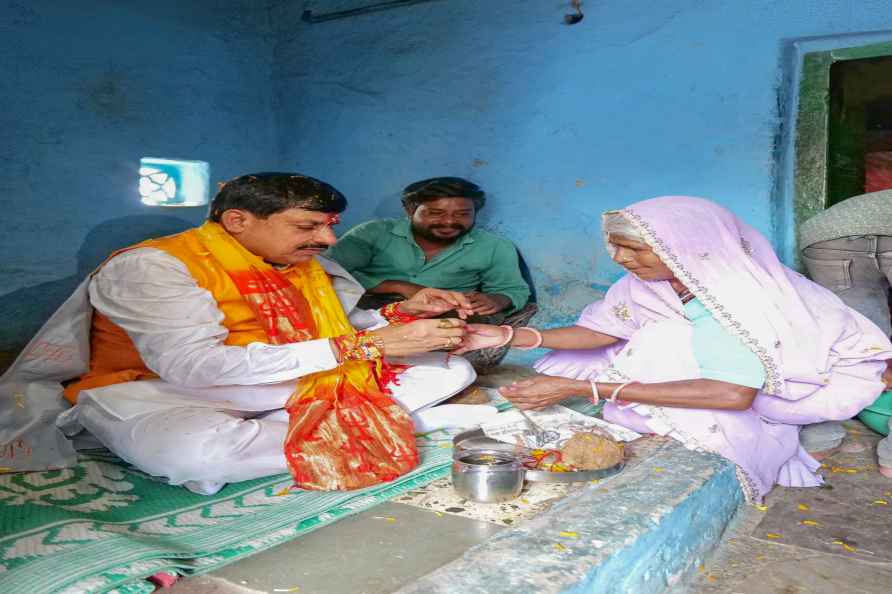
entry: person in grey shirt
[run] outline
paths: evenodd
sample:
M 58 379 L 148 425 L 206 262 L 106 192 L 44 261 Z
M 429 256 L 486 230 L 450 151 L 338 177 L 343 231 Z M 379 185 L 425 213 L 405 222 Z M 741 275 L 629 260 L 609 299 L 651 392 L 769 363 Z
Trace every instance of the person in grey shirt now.
M 848 305 L 870 319 L 888 335 L 892 333 L 888 300 L 888 293 L 892 279 L 892 190 L 882 190 L 849 198 L 805 221 L 800 230 L 800 244 L 803 248 L 803 260 L 813 281 L 830 289 Z
M 889 292 L 892 281 L 892 188 L 851 197 L 805 221 L 800 230 L 800 244 L 803 248 L 803 261 L 812 279 L 832 291 L 848 305 L 871 320 L 888 335 L 892 334 L 890 319 Z M 879 466 L 884 475 L 892 477 L 892 437 L 887 437 L 879 443 L 877 451 Z M 828 444 L 821 435 L 832 433 L 834 427 L 808 426 L 801 433 L 801 440 L 808 450 L 808 442 Z M 892 389 L 892 360 L 884 376 L 888 389 Z

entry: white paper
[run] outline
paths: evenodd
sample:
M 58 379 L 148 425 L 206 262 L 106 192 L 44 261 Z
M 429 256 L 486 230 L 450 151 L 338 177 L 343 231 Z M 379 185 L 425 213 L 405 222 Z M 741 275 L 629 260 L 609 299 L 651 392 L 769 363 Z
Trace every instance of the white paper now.
M 518 411 L 513 409 L 500 413 L 494 421 L 481 425 L 481 428 L 488 437 L 511 444 L 522 443 L 526 448 L 558 449 L 576 433 L 589 431 L 596 428 L 605 432 L 618 441 L 628 442 L 640 438 L 641 434 L 621 426 L 579 413 L 561 405 L 555 405 L 538 411 L 526 411 L 533 421 L 543 429 L 545 434 L 537 437 L 536 432 Z

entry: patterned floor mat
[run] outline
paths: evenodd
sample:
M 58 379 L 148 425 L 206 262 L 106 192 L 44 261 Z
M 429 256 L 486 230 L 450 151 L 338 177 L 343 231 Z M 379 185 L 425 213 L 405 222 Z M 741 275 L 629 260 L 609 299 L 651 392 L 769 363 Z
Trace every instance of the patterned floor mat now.
M 0 475 L 0 593 L 151 592 L 155 587 L 143 578 L 168 569 L 185 576 L 203 573 L 266 549 L 423 486 L 448 474 L 452 450 L 421 444 L 422 463 L 417 470 L 391 483 L 361 491 L 326 493 L 288 490 L 291 477 L 284 475 L 231 484 L 212 497 L 195 495 L 180 487 L 172 487 L 139 472 L 108 453 L 93 451 L 82 455 L 78 466 L 57 471 Z

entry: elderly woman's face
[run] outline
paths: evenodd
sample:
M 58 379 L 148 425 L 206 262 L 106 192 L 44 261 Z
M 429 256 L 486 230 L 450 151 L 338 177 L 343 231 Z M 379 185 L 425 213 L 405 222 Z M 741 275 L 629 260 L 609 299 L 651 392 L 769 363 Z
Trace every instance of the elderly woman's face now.
M 644 243 L 619 234 L 609 234 L 608 240 L 614 252 L 612 256 L 615 262 L 642 280 L 648 281 L 671 280 L 675 278 L 672 272 L 653 251 L 651 247 Z

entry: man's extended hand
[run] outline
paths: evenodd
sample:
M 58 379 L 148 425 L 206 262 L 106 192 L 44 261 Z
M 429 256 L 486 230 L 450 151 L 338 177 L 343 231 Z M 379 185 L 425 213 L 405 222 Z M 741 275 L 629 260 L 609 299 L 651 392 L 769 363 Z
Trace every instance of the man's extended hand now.
M 412 297 L 400 303 L 400 309 L 405 313 L 416 317 L 425 318 L 435 317 L 451 310 L 455 310 L 460 318 L 464 319 L 471 315 L 473 309 L 471 301 L 466 294 L 460 292 L 444 290 L 435 288 L 424 288 L 415 293 Z
M 466 294 L 470 302 L 474 315 L 489 315 L 497 313 L 509 307 L 512 303 L 510 299 L 506 296 L 501 294 L 470 292 Z
M 391 356 L 405 356 L 439 350 L 456 348 L 462 341 L 466 332 L 466 323 L 462 320 L 461 319 L 417 320 L 407 324 L 387 325 L 370 333 L 381 339 L 385 354 Z

